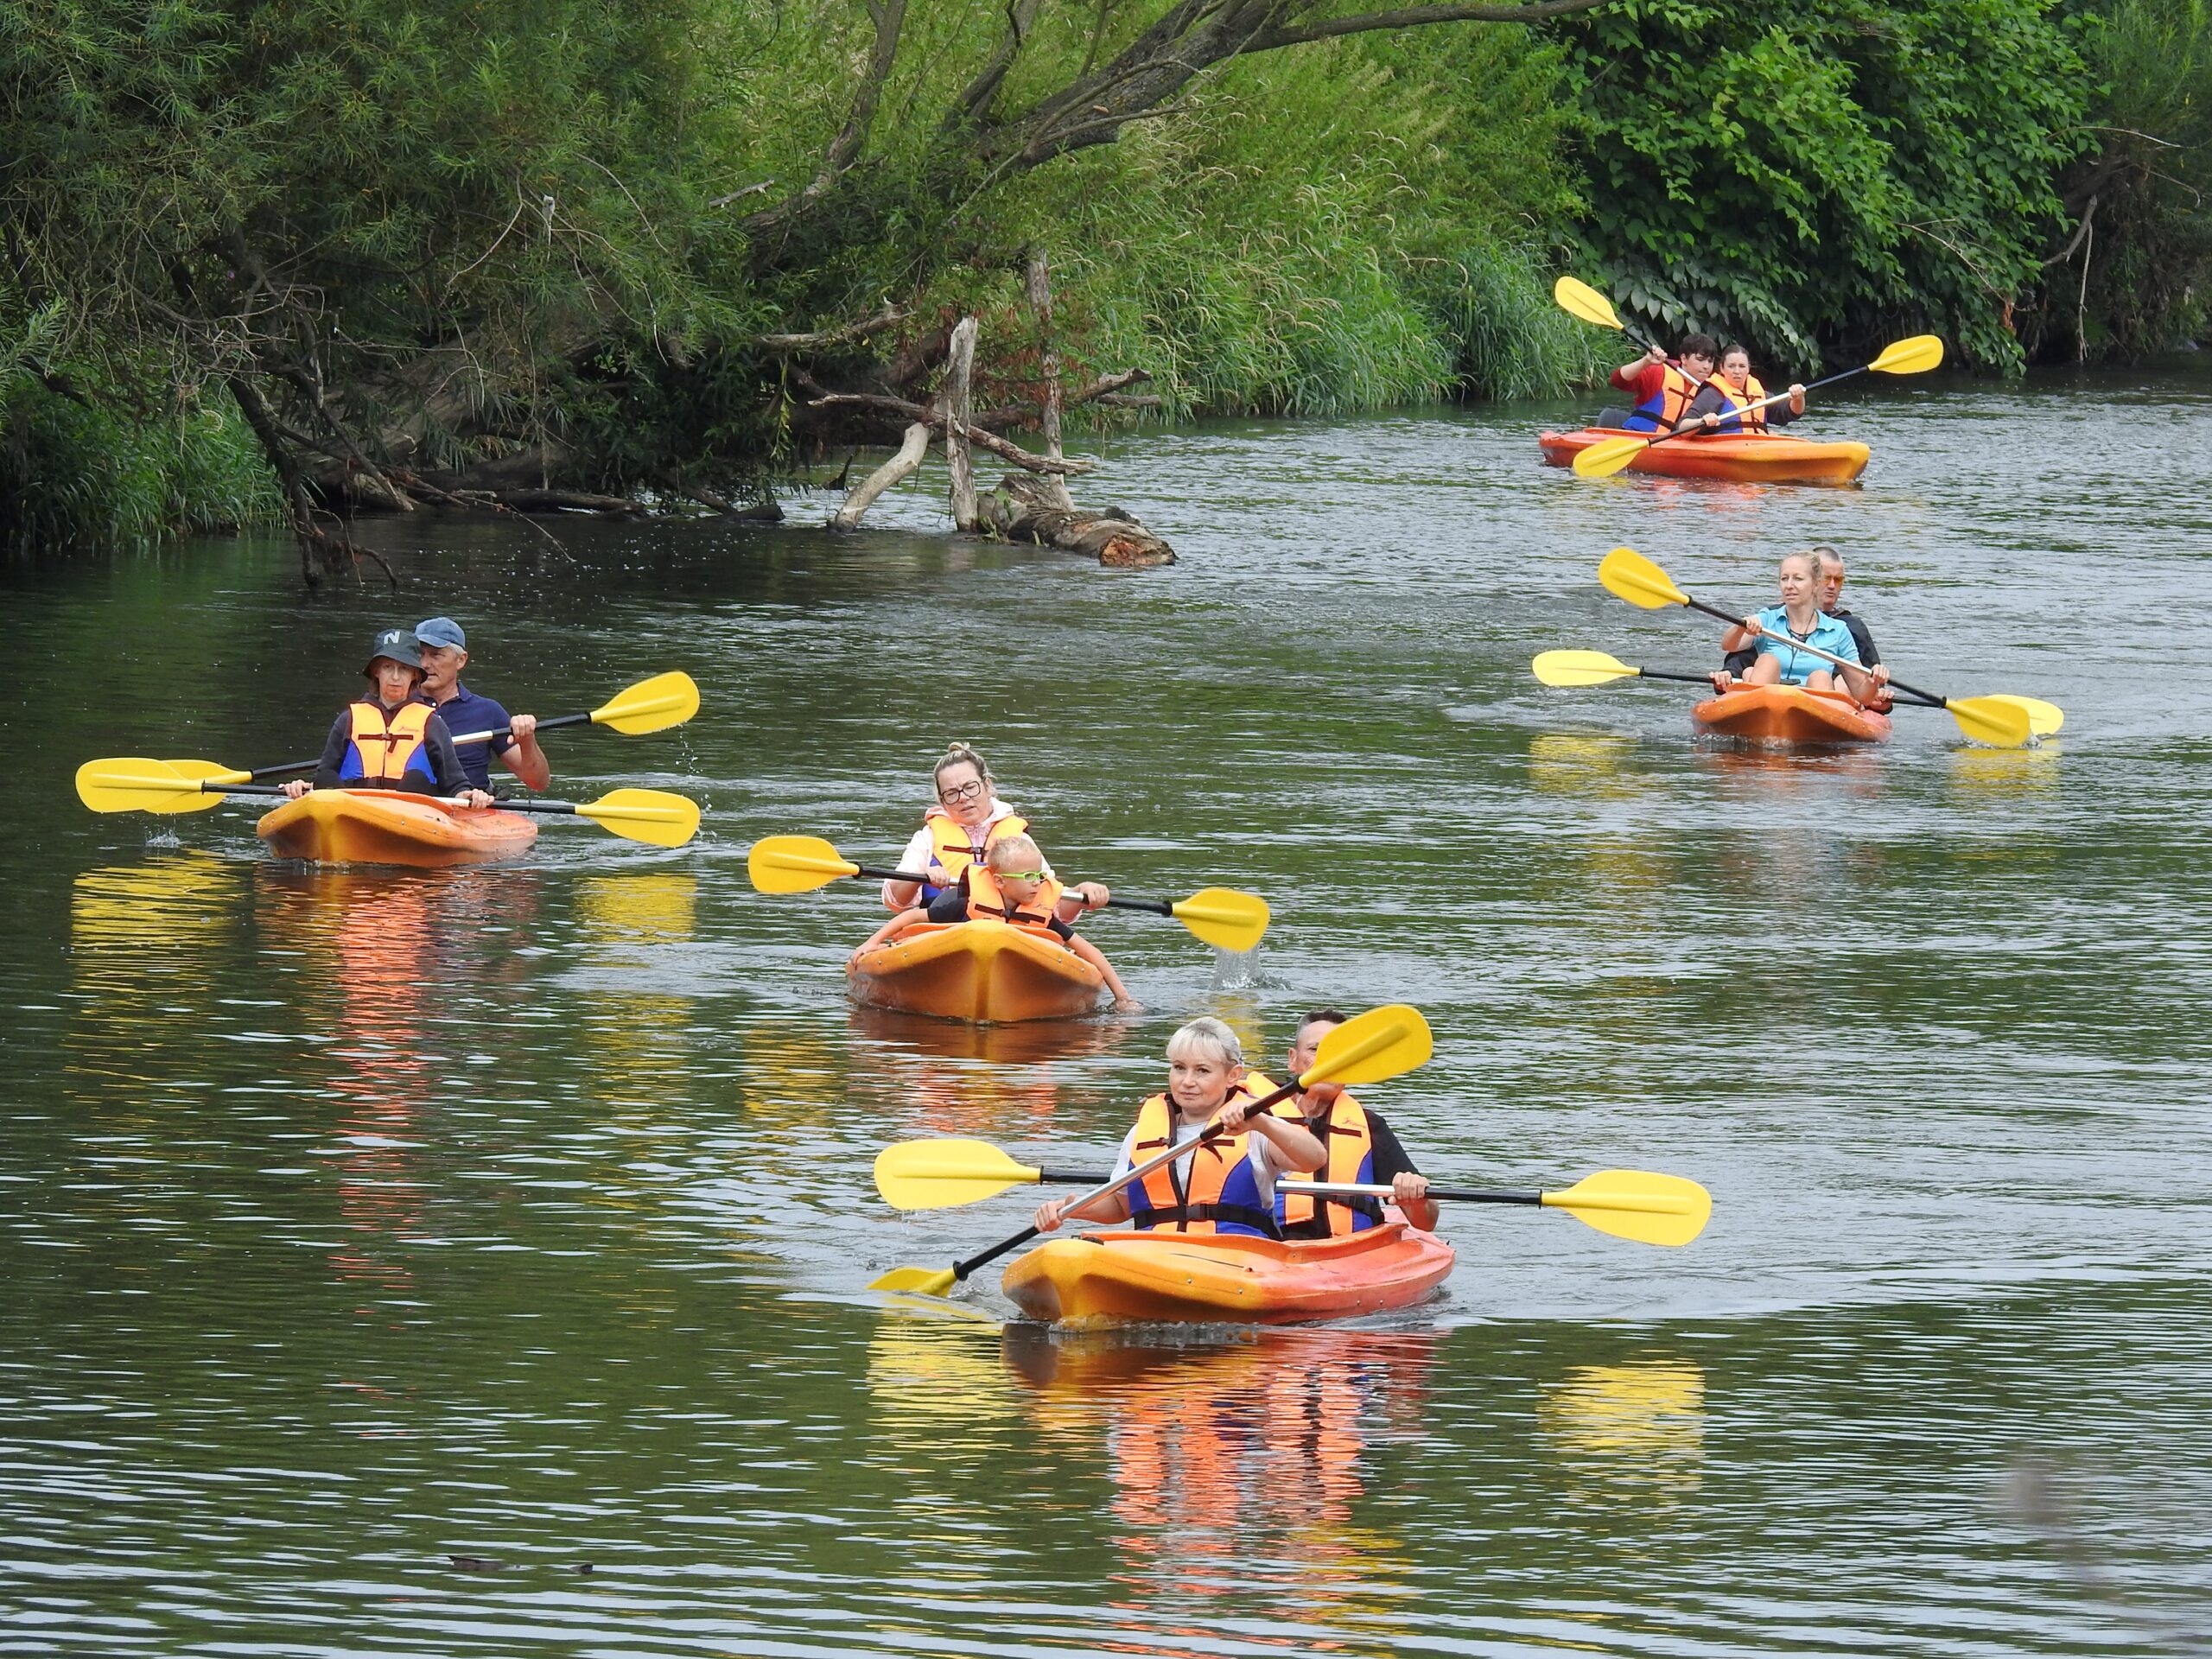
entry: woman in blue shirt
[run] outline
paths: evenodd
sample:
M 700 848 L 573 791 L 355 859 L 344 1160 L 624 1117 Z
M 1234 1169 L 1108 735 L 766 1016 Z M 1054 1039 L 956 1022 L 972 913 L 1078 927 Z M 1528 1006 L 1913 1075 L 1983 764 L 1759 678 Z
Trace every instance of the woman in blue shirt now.
M 1803 551 L 1785 556 L 1779 570 L 1780 604 L 1769 607 L 1728 630 L 1722 643 L 1724 652 L 1754 648 L 1758 655 L 1741 683 L 1754 685 L 1789 684 L 1816 691 L 1846 690 L 1861 704 L 1872 701 L 1890 677 L 1886 667 L 1864 669 L 1850 628 L 1840 620 L 1824 613 L 1817 602 L 1819 563 L 1813 554 Z M 1845 660 L 1840 670 L 1821 657 L 1796 648 L 1794 640 Z M 1716 690 L 1728 690 L 1726 669 L 1713 676 Z

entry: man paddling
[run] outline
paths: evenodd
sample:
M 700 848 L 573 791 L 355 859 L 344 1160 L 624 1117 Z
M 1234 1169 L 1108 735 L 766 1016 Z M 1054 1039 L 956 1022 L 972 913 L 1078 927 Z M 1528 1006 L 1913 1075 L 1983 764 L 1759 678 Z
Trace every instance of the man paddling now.
M 456 740 L 475 733 L 505 733 L 482 742 L 459 744 L 457 751 L 472 786 L 488 791 L 490 760 L 495 753 L 527 788 L 541 791 L 550 785 L 550 764 L 535 740 L 536 718 L 527 715 L 510 715 L 498 702 L 475 694 L 461 683 L 459 677 L 468 660 L 463 630 L 448 617 L 435 617 L 418 624 L 414 632 L 420 646 L 423 694 Z
M 1426 1197 L 1427 1184 L 1383 1119 L 1333 1084 L 1317 1084 L 1295 1097 L 1308 1131 L 1326 1148 L 1327 1160 L 1314 1179 L 1329 1182 L 1391 1185 L 1394 1201 L 1413 1226 L 1433 1231 L 1439 1215 L 1437 1205 Z M 1325 1238 L 1376 1226 L 1382 1219 L 1381 1204 L 1370 1198 L 1318 1198 L 1289 1194 L 1276 1189 L 1276 1217 L 1286 1238 Z M 1316 1065 L 1319 1045 L 1346 1017 L 1333 1007 L 1308 1012 L 1301 1020 L 1287 1056 L 1287 1076 L 1294 1080 Z

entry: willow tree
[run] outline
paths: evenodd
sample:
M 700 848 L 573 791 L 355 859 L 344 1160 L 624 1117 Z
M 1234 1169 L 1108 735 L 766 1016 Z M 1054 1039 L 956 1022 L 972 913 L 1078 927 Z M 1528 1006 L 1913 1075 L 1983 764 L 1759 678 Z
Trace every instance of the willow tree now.
M 511 501 L 547 489 L 620 490 L 741 483 L 787 435 L 795 372 L 896 390 L 930 372 L 934 340 L 910 303 L 940 274 L 976 257 L 977 234 L 1013 181 L 1180 116 L 1229 66 L 1358 35 L 1556 18 L 1603 0 L 1550 0 L 1351 12 L 1310 0 L 1086 0 L 1086 3 L 800 0 L 761 9 L 710 0 L 480 0 L 431 9 L 397 0 L 11 0 L 0 6 L 0 349 L 41 318 L 35 366 L 46 394 L 134 411 L 199 408 L 245 420 L 276 478 L 303 549 L 337 552 L 346 512 Z

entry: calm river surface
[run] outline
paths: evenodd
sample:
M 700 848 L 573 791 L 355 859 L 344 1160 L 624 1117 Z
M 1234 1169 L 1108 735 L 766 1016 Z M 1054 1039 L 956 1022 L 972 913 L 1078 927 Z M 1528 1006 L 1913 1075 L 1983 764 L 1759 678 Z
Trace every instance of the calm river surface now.
M 1584 483 L 1535 465 L 1534 432 L 1566 404 L 1210 429 L 1116 441 L 1090 499 L 1124 502 L 1179 546 L 1179 567 L 1125 575 L 1044 551 L 954 541 L 918 489 L 861 536 L 696 527 L 385 530 L 407 587 L 306 596 L 279 542 L 218 542 L 1 574 L 0 763 L 14 785 L 0 985 L 0 1653 L 251 1655 L 2094 1654 L 2202 1651 L 2212 1642 L 2212 957 L 2205 810 L 2212 798 L 2212 377 L 1895 388 L 1827 404 L 1819 429 L 1874 444 L 1863 489 Z M 1370 1095 L 1435 1176 L 1548 1187 L 1617 1165 L 1693 1175 L 1716 1196 L 1710 1230 L 1681 1252 L 1607 1239 L 1557 1212 L 1447 1211 L 1460 1262 L 1442 1300 L 1360 1328 L 1059 1340 L 1012 1326 L 991 1270 L 936 1318 L 864 1290 L 889 1265 L 940 1266 L 1023 1225 L 1033 1193 L 902 1220 L 874 1197 L 868 1164 L 887 1141 L 952 1133 L 1068 1163 L 1106 1154 L 1184 1018 L 1217 1013 L 1275 1059 L 1300 1009 L 1403 1000 L 1433 1020 L 1435 1061 Z M 547 746 L 570 797 L 631 782 L 696 794 L 706 831 L 674 854 L 555 822 L 522 867 L 426 874 L 308 873 L 264 861 L 244 807 L 158 819 L 83 811 L 69 777 L 90 756 L 154 754 L 260 765 L 313 753 L 377 626 L 443 612 L 466 623 L 480 689 L 544 715 L 590 707 L 646 673 L 686 668 L 706 694 L 699 719 L 658 738 L 564 731 Z M 932 752 L 955 736 L 981 746 L 1064 871 L 1160 897 L 1223 883 L 1268 895 L 1277 921 L 1255 959 L 1226 964 L 1164 919 L 1094 919 L 1145 1012 L 996 1046 L 850 1009 L 840 960 L 879 914 L 857 883 L 796 899 L 753 893 L 742 859 L 757 836 L 812 832 L 881 863 L 917 822 Z M 1610 599 L 1594 567 L 1628 542 L 1715 603 L 1764 603 L 1779 550 L 1824 539 L 1850 556 L 1851 597 L 1904 677 L 1950 695 L 2012 690 L 2064 704 L 2064 736 L 2025 753 L 1970 749 L 1941 713 L 1904 711 L 1879 753 L 1772 760 L 1699 745 L 1679 686 L 1545 692 L 1527 671 L 1535 650 L 1590 645 L 1656 669 L 1707 666 L 1718 627 Z

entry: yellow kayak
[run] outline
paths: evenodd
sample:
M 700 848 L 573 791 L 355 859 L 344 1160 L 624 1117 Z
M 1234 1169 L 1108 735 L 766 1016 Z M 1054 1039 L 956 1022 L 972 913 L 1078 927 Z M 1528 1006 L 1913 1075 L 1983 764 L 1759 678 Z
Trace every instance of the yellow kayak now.
M 1057 941 L 988 918 L 919 928 L 862 955 L 849 969 L 850 992 L 861 1003 L 955 1020 L 993 1023 L 1065 1018 L 1093 1012 L 1104 982 L 1097 970 Z
M 514 812 L 454 806 L 432 797 L 396 791 L 317 790 L 297 800 L 284 803 L 259 820 L 256 830 L 275 856 L 323 863 L 363 863 L 434 868 L 516 857 L 528 849 L 538 833 L 536 820 Z

